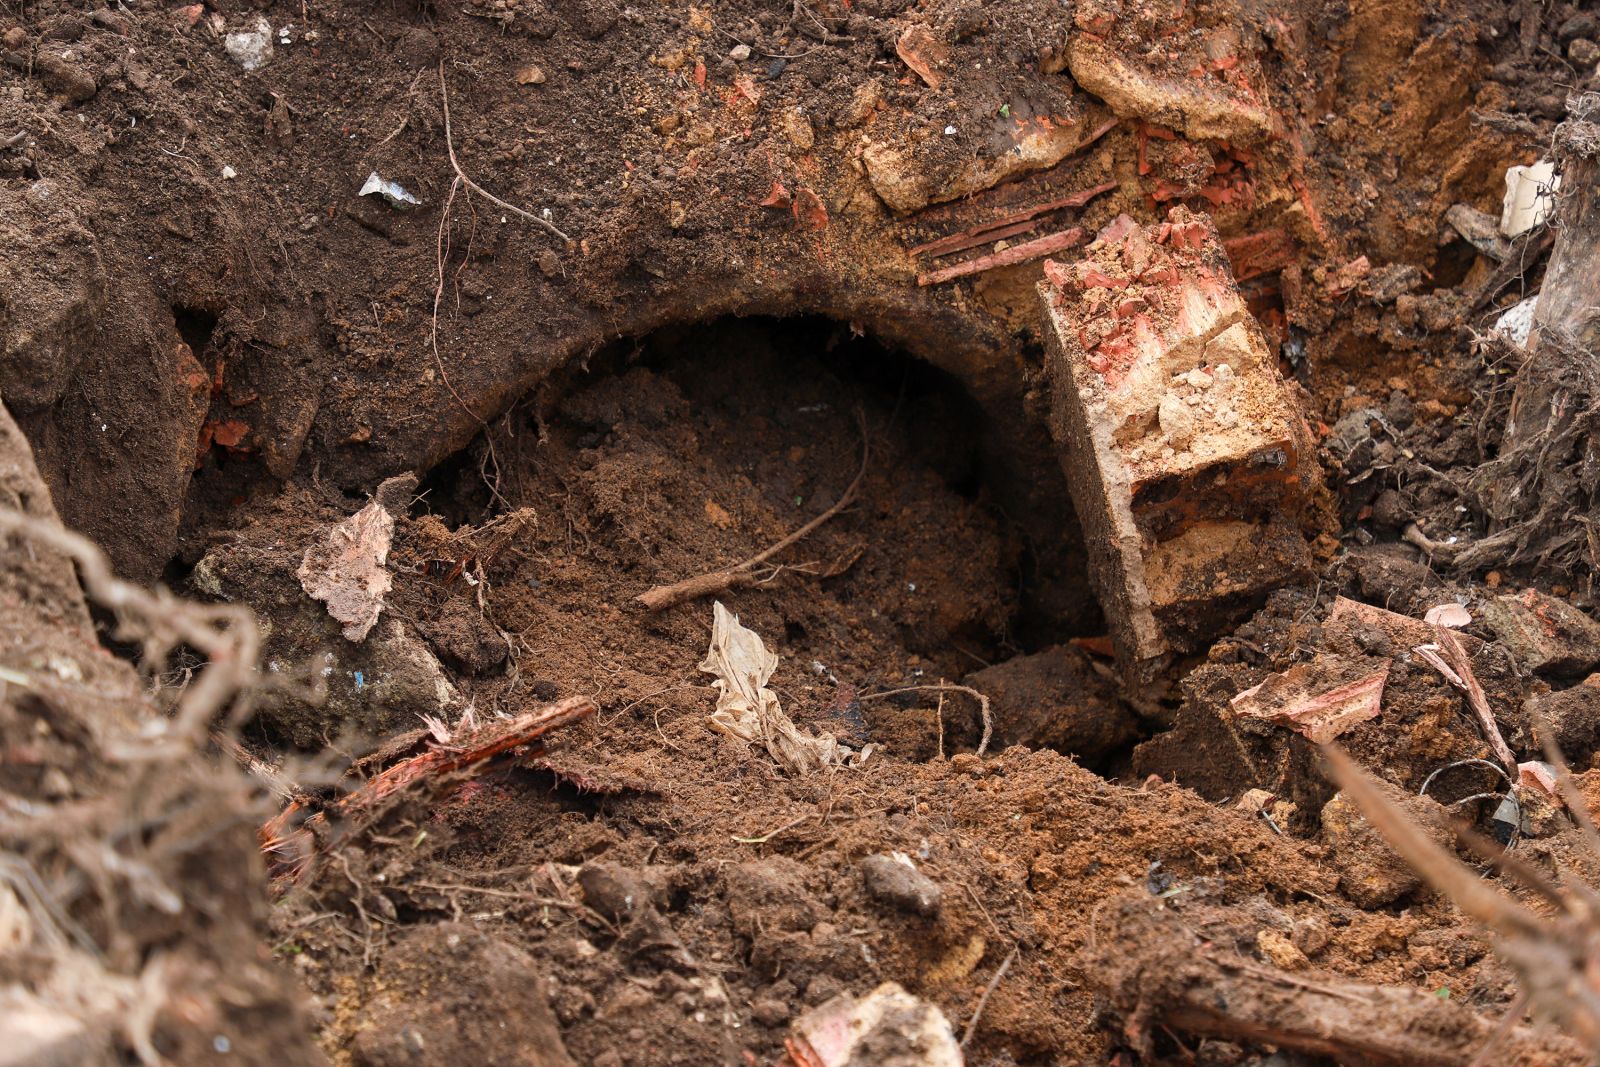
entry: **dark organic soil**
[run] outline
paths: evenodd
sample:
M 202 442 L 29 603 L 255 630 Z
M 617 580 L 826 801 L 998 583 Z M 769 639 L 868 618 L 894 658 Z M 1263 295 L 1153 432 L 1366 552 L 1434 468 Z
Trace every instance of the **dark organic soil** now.
M 1448 600 L 1473 609 L 1471 664 L 1519 758 L 1536 758 L 1541 707 L 1582 772 L 1600 751 L 1582 672 L 1531 670 L 1482 621 L 1486 601 L 1525 585 L 1592 611 L 1592 576 L 1495 566 L 1456 576 L 1401 537 L 1413 521 L 1437 541 L 1484 532 L 1468 475 L 1495 453 L 1513 368 L 1482 332 L 1538 281 L 1544 237 L 1524 238 L 1502 268 L 1443 221 L 1454 203 L 1497 214 L 1505 167 L 1539 159 L 1570 86 L 1592 88 L 1600 28 L 1571 4 L 1305 1 L 709 0 L 703 5 L 574 0 L 77 5 L 37 0 L 0 5 L 0 381 L 4 495 L 89 533 L 127 576 L 253 609 L 263 622 L 263 688 L 237 736 L 317 817 L 315 858 L 268 893 L 246 831 L 282 806 L 223 777 L 122 767 L 67 693 L 96 692 L 118 730 L 157 715 L 194 678 L 191 652 L 141 646 L 99 615 L 99 641 L 151 672 L 149 691 L 98 645 L 64 564 L 6 549 L 1 667 L 56 679 L 38 693 L 0 675 L 5 815 L 59 802 L 94 847 L 30 847 L 118 975 L 149 978 L 164 952 L 181 964 L 154 1040 L 174 1063 L 305 1059 L 314 1039 L 333 1063 L 776 1063 L 791 1022 L 811 1006 L 893 980 L 939 1007 L 961 1033 L 979 1007 L 970 1064 L 1314 1064 L 1264 1046 L 1152 1029 L 1128 1013 L 1116 951 L 1099 940 L 1129 901 L 1179 901 L 1251 958 L 1321 976 L 1424 990 L 1496 1018 L 1517 985 L 1481 935 L 1349 810 L 1300 734 L 1224 714 L 1235 695 L 1317 655 L 1392 666 L 1380 715 L 1340 739 L 1421 820 L 1490 819 L 1498 784 L 1477 765 L 1436 769 L 1490 752 L 1473 715 L 1437 671 L 1381 635 L 1323 625 L 1337 596 L 1415 617 Z M 1320 446 L 1316 581 L 1275 592 L 1232 632 L 1143 692 L 1119 687 L 1047 414 L 1033 260 L 927 286 L 917 276 L 1003 249 L 989 240 L 941 257 L 914 248 L 1104 183 L 1087 201 L 1044 211 L 1012 243 L 1185 206 L 1211 215 Z M 710 598 L 650 613 L 641 592 L 749 559 L 835 504 L 864 468 L 851 505 L 721 600 L 781 658 L 771 686 L 798 725 L 876 750 L 863 766 L 798 777 L 710 726 Z M 1272 131 L 1256 143 L 1188 140 L 1085 92 L 1063 58 L 1084 33 L 1174 78 L 1232 78 L 1261 100 Z M 598 712 L 529 749 L 340 819 L 332 799 L 421 744 L 425 717 L 449 728 L 582 694 Z M 296 576 L 306 549 L 400 472 L 420 481 L 395 523 L 384 616 L 365 642 L 349 642 Z M 181 916 L 116 912 L 115 855 L 165 835 L 150 869 L 187 887 Z M 873 890 L 862 861 L 900 851 L 940 888 L 937 908 Z M 1563 822 L 1517 845 L 1543 867 L 1592 868 Z M 948 48 L 932 88 L 896 52 L 913 25 Z M 1053 166 L 1009 174 L 1021 130 L 1072 142 Z M 274 55 L 246 72 L 224 42 L 267 20 Z M 941 683 L 967 683 L 994 697 L 995 744 L 981 759 L 979 705 Z M 140 795 L 170 806 L 133 831 L 106 815 Z M 374 171 L 421 200 L 408 208 L 356 192 Z M 891 210 L 885 158 L 928 204 Z M 227 827 L 180 836 L 190 794 Z M 14 962 L 0 941 L 0 981 L 40 982 L 37 961 Z M 88 681 L 61 690 L 64 655 Z

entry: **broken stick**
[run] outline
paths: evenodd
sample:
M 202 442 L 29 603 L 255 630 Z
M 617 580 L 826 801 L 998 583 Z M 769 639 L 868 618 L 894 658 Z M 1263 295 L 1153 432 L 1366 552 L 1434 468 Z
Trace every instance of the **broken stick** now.
M 838 501 L 794 532 L 760 552 L 733 566 L 700 575 L 667 585 L 656 586 L 634 598 L 650 612 L 656 612 L 690 601 L 773 579 L 787 567 L 771 564 L 765 574 L 760 570 L 772 557 L 801 540 L 839 514 L 852 503 L 867 470 L 870 453 L 870 447 L 864 416 L 861 420 L 862 458 L 859 470 Z
M 1110 933 L 1100 966 L 1090 971 L 1124 1017 L 1133 1042 L 1148 1049 L 1155 1026 L 1228 1040 L 1262 1043 L 1347 1063 L 1416 1067 L 1470 1067 L 1481 1049 L 1492 1040 L 1500 1051 L 1494 1063 L 1534 1063 L 1574 1067 L 1592 1062 L 1578 1043 L 1560 1033 L 1520 1026 L 1503 1027 L 1464 1005 L 1421 989 L 1310 979 L 1256 963 L 1194 930 L 1180 913 L 1155 900 L 1131 896 L 1116 902 Z

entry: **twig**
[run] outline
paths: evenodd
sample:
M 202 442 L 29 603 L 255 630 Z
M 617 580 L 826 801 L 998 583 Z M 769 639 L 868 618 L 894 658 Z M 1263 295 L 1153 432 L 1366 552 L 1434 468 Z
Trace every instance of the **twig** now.
M 975 698 L 980 704 L 983 728 L 981 740 L 975 754 L 981 757 L 986 753 L 992 734 L 993 725 L 990 699 L 977 690 L 967 686 L 941 682 L 937 684 L 916 685 L 860 696 L 859 700 L 864 702 L 870 700 L 919 691 L 941 692 L 948 691 L 965 693 Z
M 1434 630 L 1438 644 L 1445 652 L 1450 665 L 1459 677 L 1451 682 L 1462 690 L 1479 721 L 1492 752 L 1515 782 L 1518 774 L 1516 758 L 1502 736 L 1485 694 L 1472 669 L 1470 659 L 1460 641 L 1453 631 L 1445 627 L 1435 625 Z
M 936 285 L 962 277 L 1000 267 L 1023 263 L 1081 244 L 1086 233 L 1082 228 L 1074 227 L 1035 240 L 1012 246 L 1000 252 L 986 255 L 925 274 L 918 275 L 917 282 L 919 286 Z
M 773 556 L 803 539 L 840 513 L 852 503 L 868 468 L 870 445 L 864 415 L 861 419 L 862 445 L 862 458 L 859 470 L 838 501 L 794 532 L 755 555 L 728 568 L 703 574 L 671 584 L 654 587 L 634 598 L 649 611 L 656 612 L 690 601 L 770 579 L 777 574 L 759 577 L 755 571 Z
M 960 1048 L 965 1049 L 974 1035 L 978 1023 L 991 997 L 1017 957 L 1019 949 L 1013 948 L 997 970 L 986 987 L 966 1027 L 960 1043 Z
M 565 242 L 571 242 L 570 237 L 549 220 L 536 216 L 501 199 L 486 190 L 465 173 L 458 161 L 454 151 L 448 94 L 442 59 L 439 68 L 444 126 L 449 160 L 458 179 L 470 190 L 518 216 L 542 227 Z
M 741 844 L 765 844 L 780 833 L 793 828 L 816 816 L 816 812 L 809 812 L 772 830 L 760 837 L 746 837 L 732 836 L 732 840 Z

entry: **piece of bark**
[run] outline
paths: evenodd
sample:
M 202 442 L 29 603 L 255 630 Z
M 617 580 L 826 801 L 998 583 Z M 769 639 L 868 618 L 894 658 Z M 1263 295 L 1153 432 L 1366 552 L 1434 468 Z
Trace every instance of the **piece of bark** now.
M 1349 1063 L 1403 1067 L 1468 1067 L 1499 1027 L 1499 1019 L 1485 1017 L 1462 1004 L 1422 989 L 1359 984 L 1283 971 L 1221 947 L 1235 941 L 1200 929 L 1202 921 L 1227 926 L 1231 916 L 1201 906 L 1192 917 L 1143 894 L 1127 896 L 1104 911 L 1090 953 L 1096 957 L 1091 974 L 1126 1020 L 1125 1031 L 1136 1044 L 1148 1050 L 1155 1026 L 1227 1040 L 1265 1044 Z M 1592 1062 L 1575 1041 L 1552 1031 L 1516 1026 L 1500 1038 L 1492 1062 L 1577 1067 Z M 1241 916 L 1234 924 L 1245 928 L 1251 922 Z

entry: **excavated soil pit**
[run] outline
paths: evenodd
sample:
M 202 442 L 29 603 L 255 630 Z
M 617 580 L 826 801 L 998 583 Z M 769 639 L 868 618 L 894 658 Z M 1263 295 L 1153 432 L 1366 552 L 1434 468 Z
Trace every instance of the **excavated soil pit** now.
M 846 511 L 771 561 L 782 569 L 720 597 L 785 660 L 778 685 L 800 721 L 825 721 L 860 742 L 873 741 L 913 760 L 932 757 L 941 743 L 929 701 L 916 695 L 861 706 L 847 695 L 961 678 L 1006 660 L 1100 631 L 1075 548 L 1074 522 L 1059 468 L 1052 462 L 1025 470 L 1001 449 L 989 421 L 953 378 L 830 320 L 754 318 L 677 327 L 608 347 L 547 384 L 461 453 L 427 474 L 399 541 L 396 611 L 415 622 L 480 707 L 512 708 L 529 690 L 637 697 L 671 677 L 692 681 L 709 632 L 710 598 L 651 615 L 634 600 L 647 589 L 738 563 L 781 539 L 838 500 L 862 468 L 864 429 L 870 451 L 856 499 Z M 513 521 L 519 530 L 493 557 L 469 561 L 427 547 L 447 531 L 494 526 Z M 952 695 L 945 717 L 945 752 L 976 745 L 976 706 Z M 484 566 L 486 593 L 463 580 L 472 562 Z

